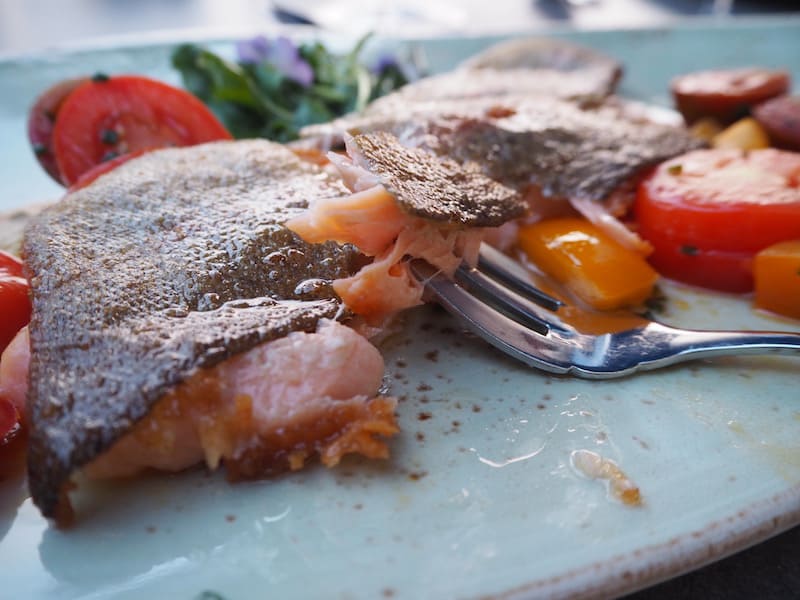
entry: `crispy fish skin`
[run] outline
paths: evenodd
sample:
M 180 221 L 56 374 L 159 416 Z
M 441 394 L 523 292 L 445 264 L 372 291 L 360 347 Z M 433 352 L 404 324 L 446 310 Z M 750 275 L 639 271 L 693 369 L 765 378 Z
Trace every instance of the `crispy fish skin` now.
M 72 473 L 106 450 L 149 410 L 164 393 L 202 368 L 210 367 L 231 356 L 294 331 L 313 331 L 322 318 L 335 318 L 342 306 L 329 281 L 355 273 L 360 255 L 354 247 L 331 244 L 309 245 L 281 224 L 306 209 L 309 200 L 341 196 L 348 192 L 337 179 L 302 161 L 284 147 L 264 141 L 214 143 L 192 148 L 156 151 L 128 163 L 44 211 L 28 225 L 22 247 L 34 296 L 31 325 L 29 485 L 33 499 L 45 516 L 56 518 L 60 499 Z
M 703 142 L 694 137 L 683 127 L 652 122 L 626 114 L 625 104 L 612 99 L 599 105 L 586 107 L 552 98 L 524 98 L 516 95 L 502 98 L 492 96 L 482 99 L 411 105 L 391 116 L 365 115 L 344 123 L 349 129 L 337 132 L 343 136 L 368 134 L 378 131 L 388 132 L 409 144 L 453 160 L 462 167 L 479 170 L 489 178 L 521 191 L 531 184 L 537 186 L 544 197 L 603 200 L 647 167 L 702 146 Z
M 386 132 L 374 132 L 353 137 L 346 142 L 351 155 L 379 181 L 407 213 L 433 221 L 471 227 L 494 227 L 523 215 L 527 208 L 519 193 L 484 176 L 480 170 L 469 165 L 463 166 L 445 157 L 438 158 L 425 150 L 404 147 L 394 136 Z
M 683 128 L 628 118 L 618 106 L 610 104 L 588 109 L 553 99 L 544 98 L 516 103 L 497 104 L 480 114 L 449 115 L 431 119 L 423 125 L 414 125 L 414 134 L 433 152 L 454 159 L 460 164 L 478 164 L 487 176 L 512 187 L 522 189 L 531 184 L 537 186 L 545 197 L 583 199 L 601 201 L 644 169 L 672 157 L 699 147 L 703 144 Z
M 525 37 L 497 43 L 465 60 L 460 66 L 464 68 L 475 69 L 489 68 L 500 69 L 516 69 L 520 68 L 550 70 L 561 72 L 577 72 L 597 71 L 596 89 L 612 93 L 623 72 L 623 66 L 619 61 L 596 50 L 561 39 L 546 37 Z
M 418 80 L 372 102 L 362 112 L 349 114 L 328 123 L 307 126 L 300 131 L 301 138 L 324 145 L 341 145 L 343 133 L 360 133 L 377 130 L 396 131 L 407 123 L 429 116 L 460 112 L 471 107 L 486 108 L 496 103 L 515 98 L 552 97 L 575 102 L 586 106 L 596 104 L 614 92 L 622 74 L 622 65 L 614 59 L 588 48 L 558 39 L 536 37 L 518 39 L 493 45 L 464 62 L 457 69 Z

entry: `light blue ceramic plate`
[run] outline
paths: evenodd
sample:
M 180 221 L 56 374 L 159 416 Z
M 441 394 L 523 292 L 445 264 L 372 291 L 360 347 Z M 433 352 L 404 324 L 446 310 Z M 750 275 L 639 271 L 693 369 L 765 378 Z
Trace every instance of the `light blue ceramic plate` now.
M 722 359 L 606 383 L 563 379 L 530 371 L 459 332 L 444 313 L 425 308 L 411 314 L 402 330 L 384 345 L 389 390 L 400 397 L 399 413 L 403 432 L 392 444 L 393 458 L 384 464 L 349 461 L 333 471 L 317 467 L 272 481 L 230 485 L 220 476 L 197 471 L 83 490 L 78 499 L 84 518 L 68 533 L 52 528 L 36 513 L 19 480 L 0 483 L 0 596 L 14 598 L 199 598 L 205 591 L 230 600 L 253 598 L 509 598 L 606 596 L 631 591 L 722 557 L 800 522 L 800 398 L 797 360 L 772 358 Z M 621 58 L 628 68 L 622 93 L 665 104 L 667 80 L 674 74 L 705 67 L 757 64 L 789 67 L 800 82 L 800 20 L 783 19 L 662 30 L 564 34 Z M 57 197 L 59 191 L 36 166 L 24 138 L 24 114 L 35 95 L 57 79 L 83 73 L 134 71 L 176 81 L 168 66 L 168 46 L 152 45 L 62 53 L 0 62 L 0 207 L 9 208 Z M 706 294 L 668 285 L 667 320 L 692 327 L 799 329 L 797 324 L 768 319 L 753 313 L 745 299 Z M 581 475 L 570 460 L 581 449 L 614 461 L 641 493 L 643 504 L 637 508 L 618 503 L 602 482 Z M 421 41 L 433 68 L 443 70 L 494 39 Z

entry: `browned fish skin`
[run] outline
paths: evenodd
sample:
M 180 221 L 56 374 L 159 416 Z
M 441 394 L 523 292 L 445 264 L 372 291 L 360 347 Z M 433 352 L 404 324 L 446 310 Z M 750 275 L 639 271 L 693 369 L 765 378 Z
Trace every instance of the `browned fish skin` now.
M 406 148 L 391 134 L 384 132 L 377 132 L 353 137 L 348 146 L 361 164 L 377 177 L 380 182 L 408 213 L 431 220 L 473 227 L 487 227 L 498 226 L 523 214 L 526 208 L 519 193 L 488 178 L 469 166 L 463 167 L 446 158 L 437 159 L 434 155 L 423 150 Z
M 60 496 L 72 473 L 105 450 L 143 416 L 165 392 L 196 371 L 294 330 L 313 331 L 321 317 L 333 318 L 341 306 L 328 281 L 355 273 L 360 254 L 351 246 L 308 245 L 280 224 L 303 211 L 309 200 L 348 194 L 341 183 L 282 147 L 262 140 L 157 151 L 129 163 L 43 212 L 27 228 L 23 250 L 34 296 L 31 326 L 29 483 L 33 499 L 46 517 L 56 516 Z
M 520 68 L 549 70 L 561 72 L 573 72 L 578 71 L 582 73 L 596 71 L 597 84 L 596 89 L 611 93 L 622 75 L 623 68 L 620 62 L 593 49 L 560 39 L 547 37 L 526 37 L 497 43 L 469 58 L 460 65 L 464 68 L 476 69 L 481 68 L 506 69 L 516 69 Z
M 578 102 L 583 105 L 593 105 L 614 92 L 622 73 L 622 66 L 618 61 L 590 49 L 562 40 L 547 38 L 524 38 L 494 45 L 474 56 L 456 70 L 423 78 L 374 101 L 361 113 L 346 115 L 329 123 L 308 126 L 301 131 L 301 137 L 333 145 L 341 144 L 343 132 L 356 133 L 378 130 L 396 131 L 409 122 L 425 116 L 462 112 L 474 108 L 484 109 L 504 100 L 551 97 Z
M 416 134 L 433 152 L 455 159 L 458 163 L 479 165 L 488 177 L 521 190 L 531 184 L 539 188 L 544 197 L 585 199 L 601 201 L 648 167 L 703 145 L 683 128 L 629 119 L 615 106 L 601 106 L 588 110 L 572 104 L 544 98 L 517 103 L 497 104 L 481 114 L 450 115 L 432 119 L 423 125 L 413 125 Z

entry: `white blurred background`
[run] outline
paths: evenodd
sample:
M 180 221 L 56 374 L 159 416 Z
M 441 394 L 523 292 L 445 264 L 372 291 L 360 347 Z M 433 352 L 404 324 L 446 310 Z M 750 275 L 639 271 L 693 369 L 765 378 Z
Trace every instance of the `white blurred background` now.
M 371 31 L 394 36 L 501 33 L 541 30 L 551 27 L 573 27 L 581 29 L 653 26 L 681 19 L 712 18 L 800 10 L 800 2 L 791 0 L 526 0 L 330 0 L 0 0 L 0 54 L 18 54 L 60 46 L 78 44 L 85 40 L 123 36 L 136 39 L 162 39 L 179 30 L 196 34 L 229 34 L 268 30 L 286 22 L 312 23 L 328 30 L 355 34 Z

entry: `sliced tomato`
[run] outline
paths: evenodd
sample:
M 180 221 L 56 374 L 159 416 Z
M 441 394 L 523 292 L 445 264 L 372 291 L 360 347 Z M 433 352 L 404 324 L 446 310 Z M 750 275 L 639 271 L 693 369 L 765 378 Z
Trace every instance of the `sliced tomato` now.
M 50 88 L 38 97 L 29 112 L 27 126 L 29 139 L 35 155 L 39 163 L 52 178 L 62 184 L 61 178 L 56 161 L 52 143 L 53 131 L 58 114 L 63 103 L 69 94 L 80 85 L 86 82 L 89 78 L 79 78 L 61 81 Z
M 757 252 L 777 242 L 800 238 L 800 154 L 770 149 L 746 152 L 738 150 L 701 150 L 692 152 L 663 163 L 639 187 L 634 209 L 640 235 L 653 245 L 654 251 L 648 259 L 661 274 L 673 279 L 700 286 L 730 292 L 745 292 L 753 289 L 752 261 Z
M 768 99 L 787 93 L 791 84 L 789 74 L 785 71 L 751 67 L 738 69 L 703 71 L 691 73 L 675 78 L 671 83 L 671 90 L 677 107 L 689 124 L 703 117 L 712 117 L 724 123 L 730 123 L 748 114 L 751 107 Z
M 71 185 L 83 174 L 100 163 L 137 150 L 175 146 L 187 146 L 217 140 L 232 139 L 231 135 L 203 103 L 188 92 L 154 80 L 137 76 L 120 76 L 105 78 L 95 78 L 82 84 L 69 94 L 60 109 L 53 133 L 53 146 L 59 171 L 65 184 Z
M 0 316 L 0 354 L 14 337 L 30 320 L 31 306 L 29 295 L 29 285 L 23 274 L 23 269 L 21 261 L 10 254 L 0 251 Z

